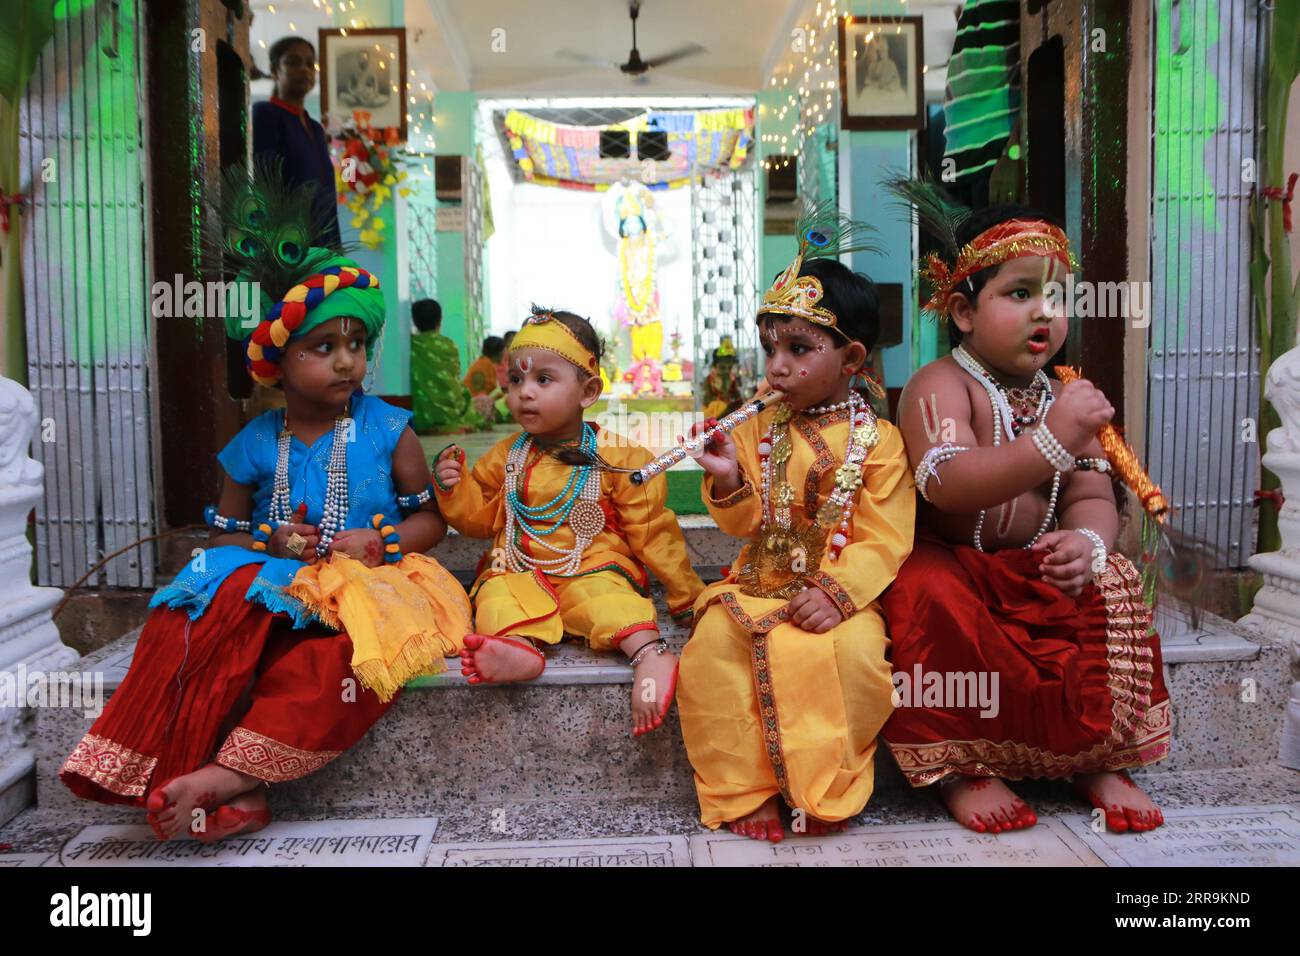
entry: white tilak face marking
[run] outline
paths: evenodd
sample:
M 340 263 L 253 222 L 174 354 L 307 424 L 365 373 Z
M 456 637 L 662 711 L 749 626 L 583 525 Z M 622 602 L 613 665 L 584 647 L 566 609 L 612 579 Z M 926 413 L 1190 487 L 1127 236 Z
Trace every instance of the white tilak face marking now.
M 299 351 L 297 354 L 297 358 L 301 361 L 305 360 L 306 356 L 305 351 Z
M 518 360 L 518 364 L 520 371 L 526 374 L 529 372 L 532 367 L 532 358 L 525 356 L 521 356 Z

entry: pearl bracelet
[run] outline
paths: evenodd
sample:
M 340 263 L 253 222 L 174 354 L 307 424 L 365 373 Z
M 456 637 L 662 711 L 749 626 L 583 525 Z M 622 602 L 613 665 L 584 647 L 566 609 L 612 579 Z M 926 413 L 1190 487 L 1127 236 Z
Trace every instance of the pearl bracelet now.
M 1084 528 L 1071 529 L 1089 538 L 1093 545 L 1092 553 L 1091 572 L 1094 577 L 1102 573 L 1106 566 L 1108 552 L 1104 541 L 1098 533 L 1090 529 Z
M 251 521 L 249 520 L 231 518 L 217 513 L 215 505 L 208 505 L 204 510 L 204 521 L 216 529 L 227 533 L 240 532 L 250 532 L 252 528 Z
M 415 511 L 431 500 L 435 487 L 430 483 L 420 492 L 408 495 L 398 495 L 397 500 L 400 509 L 405 512 Z
M 1033 431 L 1033 443 L 1049 464 L 1058 472 L 1068 472 L 1073 470 L 1075 466 L 1075 459 L 1058 441 L 1044 421 Z
M 969 447 L 959 446 L 946 442 L 930 448 L 925 454 L 915 470 L 914 479 L 917 490 L 925 501 L 930 502 L 926 490 L 930 477 L 940 480 L 937 474 L 937 466 L 951 460 L 963 451 L 968 451 Z

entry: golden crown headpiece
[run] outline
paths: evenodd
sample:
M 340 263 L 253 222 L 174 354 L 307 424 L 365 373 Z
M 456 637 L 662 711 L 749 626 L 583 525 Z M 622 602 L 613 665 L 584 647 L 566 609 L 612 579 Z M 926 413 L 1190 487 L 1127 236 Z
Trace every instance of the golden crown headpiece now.
M 799 244 L 796 256 L 763 296 L 758 315 L 759 320 L 765 314 L 783 314 L 802 319 L 834 331 L 844 338 L 849 337 L 837 327 L 838 319 L 834 312 L 822 305 L 825 293 L 820 280 L 814 276 L 800 275 L 804 262 L 812 258 L 829 258 L 855 251 L 881 251 L 871 236 L 876 231 L 867 224 L 849 219 L 841 214 L 832 200 L 815 206 L 798 221 L 796 229 Z

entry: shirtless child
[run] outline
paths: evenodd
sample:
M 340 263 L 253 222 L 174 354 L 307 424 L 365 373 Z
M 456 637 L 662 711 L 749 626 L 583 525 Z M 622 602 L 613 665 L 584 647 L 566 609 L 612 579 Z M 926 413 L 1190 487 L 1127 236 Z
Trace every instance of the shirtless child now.
M 1063 386 L 1042 371 L 1067 336 L 1068 317 L 1052 312 L 1048 283 L 1063 282 L 1071 257 L 1063 231 L 1023 207 L 1001 206 L 972 214 L 956 237 L 961 256 L 930 271 L 937 289 L 927 308 L 948 321 L 954 352 L 925 366 L 911 378 L 900 399 L 900 424 L 921 495 L 916 546 L 882 603 L 891 636 L 897 709 L 881 733 L 913 786 L 936 785 L 953 818 L 976 831 L 995 833 L 1034 825 L 1037 816 L 1004 782 L 1028 777 L 1073 778 L 1075 789 L 1104 814 L 1111 831 L 1148 831 L 1164 821 L 1154 803 L 1122 771 L 1161 759 L 1169 753 L 1170 707 L 1161 672 L 1160 650 L 1132 563 L 1110 551 L 1119 531 L 1119 518 L 1098 431 L 1115 413 L 1105 396 L 1084 378 Z M 944 699 L 937 707 L 916 682 L 936 672 L 951 689 L 953 675 L 985 677 L 995 700 Z

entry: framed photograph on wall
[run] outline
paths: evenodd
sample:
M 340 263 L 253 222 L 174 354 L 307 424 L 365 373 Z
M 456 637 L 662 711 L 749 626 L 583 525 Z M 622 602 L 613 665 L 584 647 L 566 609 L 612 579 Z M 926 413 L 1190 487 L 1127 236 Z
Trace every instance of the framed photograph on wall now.
M 368 126 L 378 130 L 396 129 L 398 141 L 404 143 L 407 137 L 406 30 L 401 28 L 348 29 L 322 28 L 319 32 L 319 46 L 321 111 L 339 121 L 345 120 L 358 111 L 369 114 Z
M 874 18 L 853 17 L 839 20 L 839 46 L 842 114 L 841 128 L 851 130 L 897 130 L 920 129 L 924 124 L 924 91 L 922 83 L 922 64 L 923 56 L 922 17 Z

